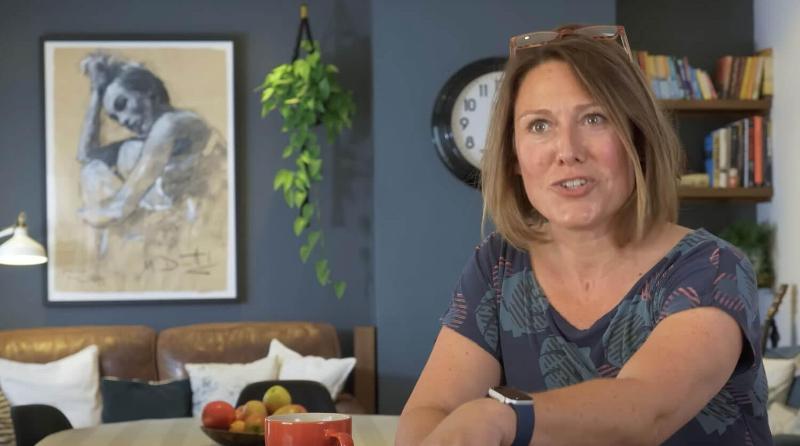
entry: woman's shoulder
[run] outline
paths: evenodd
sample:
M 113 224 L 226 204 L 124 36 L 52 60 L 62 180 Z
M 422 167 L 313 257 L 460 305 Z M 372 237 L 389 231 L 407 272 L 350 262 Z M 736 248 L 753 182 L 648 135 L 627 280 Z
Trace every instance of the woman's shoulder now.
M 677 261 L 687 261 L 701 257 L 715 258 L 720 257 L 734 257 L 738 259 L 745 258 L 741 250 L 734 245 L 710 232 L 704 228 L 700 228 L 688 232 L 675 246 L 670 253 Z
M 734 277 L 739 276 L 743 279 L 754 277 L 752 265 L 746 255 L 734 245 L 703 228 L 699 228 L 690 232 L 680 240 L 667 256 L 665 271 L 671 282 L 682 283 L 689 280 L 693 280 L 705 283 L 709 280 L 714 283 L 720 277 Z

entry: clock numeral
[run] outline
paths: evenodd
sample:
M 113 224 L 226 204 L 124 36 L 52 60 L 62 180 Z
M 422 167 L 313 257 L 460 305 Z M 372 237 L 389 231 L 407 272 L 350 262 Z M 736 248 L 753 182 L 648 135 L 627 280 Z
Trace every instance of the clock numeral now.
M 474 148 L 475 145 L 474 140 L 472 136 L 468 136 L 465 141 L 465 144 L 468 149 L 470 149 Z
M 465 111 L 469 112 L 477 110 L 476 109 L 476 100 L 473 98 L 468 98 L 464 100 L 464 107 Z
M 483 83 L 479 85 L 479 96 L 484 97 L 488 96 L 488 85 Z
M 469 120 L 467 117 L 463 117 L 459 119 L 459 124 L 461 125 L 462 129 L 463 130 L 467 128 L 469 124 Z

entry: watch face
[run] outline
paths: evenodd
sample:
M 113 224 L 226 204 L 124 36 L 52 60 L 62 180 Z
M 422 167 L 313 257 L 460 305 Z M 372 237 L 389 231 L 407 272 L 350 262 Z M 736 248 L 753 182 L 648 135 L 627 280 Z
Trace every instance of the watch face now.
M 481 159 L 483 154 L 496 93 L 500 86 L 505 58 L 487 58 L 468 64 L 451 76 L 442 88 L 435 102 L 432 119 L 433 141 L 440 159 L 453 174 L 466 183 L 475 186 L 479 185 Z
M 451 125 L 454 142 L 464 158 L 476 169 L 480 169 L 480 164 L 483 153 L 496 92 L 499 88 L 502 77 L 502 71 L 493 71 L 488 73 L 481 75 L 470 82 L 458 95 L 452 110 L 451 119 Z

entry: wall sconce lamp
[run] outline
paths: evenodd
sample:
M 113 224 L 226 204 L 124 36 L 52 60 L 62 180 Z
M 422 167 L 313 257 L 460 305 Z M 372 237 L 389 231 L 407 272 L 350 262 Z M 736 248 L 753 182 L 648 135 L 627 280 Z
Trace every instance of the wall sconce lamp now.
M 10 236 L 10 239 L 0 245 L 0 264 L 9 265 L 35 265 L 47 262 L 47 258 L 45 250 L 43 246 L 28 236 L 27 227 L 25 220 L 25 213 L 21 212 L 18 217 L 16 224 L 0 231 L 0 239 Z

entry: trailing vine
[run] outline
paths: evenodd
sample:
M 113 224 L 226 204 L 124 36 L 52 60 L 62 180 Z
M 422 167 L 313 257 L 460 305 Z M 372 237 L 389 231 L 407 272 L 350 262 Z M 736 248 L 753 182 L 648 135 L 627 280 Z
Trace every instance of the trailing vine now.
M 293 225 L 294 235 L 301 238 L 305 232 L 305 240 L 299 250 L 301 262 L 306 263 L 317 247 L 324 246 L 324 236 L 321 229 L 310 230 L 314 223 L 320 227 L 320 206 L 311 200 L 312 186 L 322 180 L 323 163 L 318 139 L 314 129 L 321 123 L 326 130 L 328 142 L 332 143 L 344 129 L 350 127 L 355 108 L 351 93 L 343 89 L 336 80 L 337 66 L 322 63 L 319 44 L 311 40 L 301 40 L 299 47 L 306 53 L 305 57 L 297 57 L 290 63 L 279 65 L 267 74 L 261 88 L 262 117 L 266 117 L 271 111 L 277 109 L 283 120 L 281 131 L 289 135 L 289 144 L 283 149 L 282 158 L 294 160 L 294 169 L 280 168 L 275 176 L 273 185 L 274 191 L 281 190 L 288 207 L 299 210 Z M 343 297 L 346 286 L 344 281 L 331 279 L 329 260 L 321 252 L 314 263 L 317 281 L 323 286 L 332 285 L 337 298 Z

